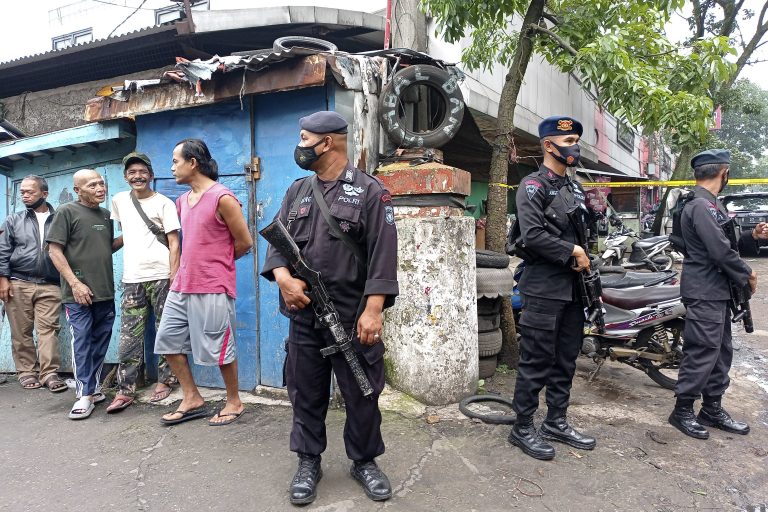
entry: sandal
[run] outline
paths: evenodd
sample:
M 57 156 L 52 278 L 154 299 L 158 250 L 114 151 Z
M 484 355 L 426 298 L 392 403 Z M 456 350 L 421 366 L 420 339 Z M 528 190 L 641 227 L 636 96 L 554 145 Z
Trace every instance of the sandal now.
M 106 395 L 102 392 L 101 391 L 94 393 L 92 396 L 92 402 L 93 404 L 97 404 L 102 402 L 106 400 Z
M 30 375 L 19 378 L 19 382 L 23 389 L 28 390 L 38 389 L 42 387 L 42 385 L 37 377 Z
M 209 426 L 222 426 L 230 424 L 239 419 L 242 415 L 246 413 L 245 407 L 241 412 L 237 413 L 222 413 L 221 409 L 217 410 L 213 417 L 209 421 Z M 225 417 L 230 418 L 224 421 L 218 422 L 212 420 L 218 418 L 223 418 Z
M 86 397 L 82 397 L 76 401 L 71 410 L 68 416 L 71 419 L 75 420 L 84 419 L 89 417 L 93 411 L 95 407 L 91 400 Z
M 53 374 L 46 380 L 44 384 L 50 392 L 57 393 L 62 392 L 67 390 L 68 388 L 67 384 L 62 380 L 60 378 L 57 374 Z
M 166 384 L 167 388 L 159 391 L 155 390 L 151 396 L 149 400 L 150 403 L 154 403 L 159 402 L 167 398 L 171 394 L 172 390 L 170 386 Z
M 126 408 L 131 405 L 135 401 L 134 397 L 123 395 L 118 394 L 106 409 L 106 413 L 112 413 L 120 411 Z

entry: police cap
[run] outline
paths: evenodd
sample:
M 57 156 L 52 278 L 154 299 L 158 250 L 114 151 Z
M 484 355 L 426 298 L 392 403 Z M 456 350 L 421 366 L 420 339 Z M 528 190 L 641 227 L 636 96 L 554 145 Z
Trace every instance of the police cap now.
M 148 156 L 142 153 L 136 152 L 131 152 L 123 158 L 122 162 L 125 170 L 133 163 L 140 162 L 147 166 L 148 170 L 152 171 L 152 167 L 151 162 Z
M 334 133 L 344 134 L 347 133 L 347 122 L 342 116 L 335 112 L 331 111 L 320 111 L 301 118 L 299 123 L 301 129 L 317 134 Z
M 730 153 L 728 150 L 720 149 L 711 149 L 700 152 L 691 159 L 691 167 L 695 168 L 702 165 L 711 164 L 730 164 Z
M 552 116 L 544 119 L 538 126 L 539 138 L 542 139 L 548 136 L 554 136 L 574 134 L 581 136 L 583 132 L 582 124 L 577 120 L 568 116 Z

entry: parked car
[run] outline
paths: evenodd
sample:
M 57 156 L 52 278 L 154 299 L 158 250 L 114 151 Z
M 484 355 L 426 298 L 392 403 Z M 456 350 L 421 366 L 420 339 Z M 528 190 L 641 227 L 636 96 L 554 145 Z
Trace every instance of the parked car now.
M 731 216 L 735 218 L 741 232 L 746 231 L 751 231 L 759 222 L 768 222 L 768 193 L 754 192 L 756 193 L 742 193 L 723 196 L 721 199 Z M 751 246 L 740 247 L 741 252 L 748 255 L 755 255 L 755 246 Z M 768 241 L 764 240 L 759 240 L 759 248 L 768 245 Z

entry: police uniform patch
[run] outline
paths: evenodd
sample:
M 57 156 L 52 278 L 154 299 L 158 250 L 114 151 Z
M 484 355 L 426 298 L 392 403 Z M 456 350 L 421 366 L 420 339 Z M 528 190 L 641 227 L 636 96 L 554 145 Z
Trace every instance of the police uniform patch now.
M 351 196 L 357 196 L 364 191 L 364 188 L 360 187 L 354 187 L 353 185 L 345 184 L 342 187 L 346 195 Z
M 381 197 L 381 201 L 385 203 L 390 202 L 391 200 L 391 195 L 389 194 L 383 194 Z
M 573 120 L 567 119 L 562 119 L 557 121 L 557 129 L 561 131 L 571 131 L 573 128 Z
M 542 185 L 539 181 L 535 180 L 529 180 L 525 182 L 525 189 L 530 201 L 533 197 Z
M 344 233 L 349 232 L 350 228 L 350 224 L 346 221 L 343 221 L 339 223 L 340 230 L 341 229 Z
M 384 207 L 385 215 L 385 221 L 390 225 L 394 224 L 394 214 L 393 207 L 388 205 Z
M 347 181 L 351 182 L 353 179 L 354 174 L 353 170 L 349 169 L 347 169 L 345 175 L 345 181 Z

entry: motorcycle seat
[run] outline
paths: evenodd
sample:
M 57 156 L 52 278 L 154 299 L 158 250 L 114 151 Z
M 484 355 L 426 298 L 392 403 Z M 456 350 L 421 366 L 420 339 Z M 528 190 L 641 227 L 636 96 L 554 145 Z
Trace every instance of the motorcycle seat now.
M 668 235 L 661 235 L 657 236 L 648 238 L 636 241 L 634 245 L 636 245 L 641 248 L 648 248 L 662 242 L 668 241 L 669 237 Z
M 638 289 L 615 289 L 611 288 L 603 289 L 602 298 L 604 302 L 625 310 L 637 309 L 652 304 L 676 299 L 680 298 L 680 286 L 658 286 Z
M 602 288 L 624 289 L 628 288 L 644 286 L 649 283 L 660 284 L 666 280 L 662 278 L 672 279 L 676 276 L 677 272 L 627 272 L 623 275 L 619 274 L 603 274 L 601 270 L 600 277 Z

